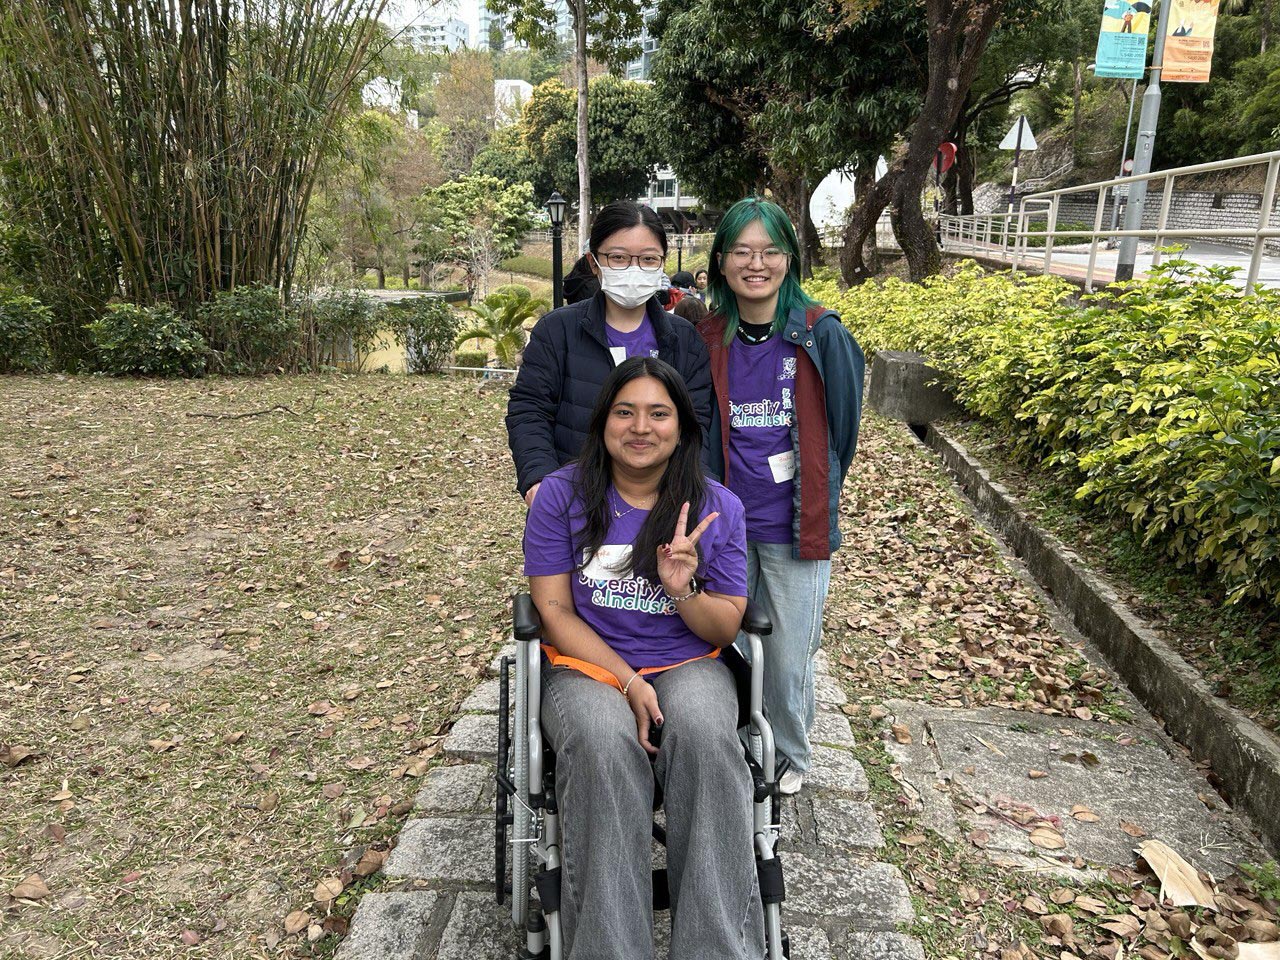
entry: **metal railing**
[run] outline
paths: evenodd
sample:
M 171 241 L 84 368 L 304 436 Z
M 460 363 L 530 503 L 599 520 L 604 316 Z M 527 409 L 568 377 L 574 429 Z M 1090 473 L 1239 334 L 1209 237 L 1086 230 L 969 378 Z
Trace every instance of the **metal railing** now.
M 1271 224 L 1280 164 L 1280 150 L 1266 153 L 1033 193 L 1022 197 L 1016 212 L 939 216 L 939 232 L 944 248 L 954 253 L 963 250 L 985 255 L 998 254 L 1000 259 L 1010 261 L 1014 273 L 1025 266 L 1030 239 L 1043 237 L 1043 273 L 1051 272 L 1055 242 L 1068 238 L 1089 242 L 1089 258 L 1084 281 L 1087 290 L 1093 291 L 1099 242 L 1126 237 L 1155 240 L 1151 266 L 1158 265 L 1165 240 L 1249 240 L 1251 253 L 1244 288 L 1246 294 L 1253 292 L 1261 268 L 1266 241 L 1280 237 L 1280 228 Z M 1180 177 L 1263 165 L 1267 166 L 1257 225 L 1233 228 L 1175 227 L 1168 226 L 1176 179 Z M 1156 226 L 1132 230 L 1103 228 L 1107 191 L 1145 181 L 1164 181 Z M 1095 195 L 1095 211 L 1092 229 L 1057 230 L 1058 215 L 1064 196 Z M 1031 220 L 1045 217 L 1044 230 L 1033 230 Z

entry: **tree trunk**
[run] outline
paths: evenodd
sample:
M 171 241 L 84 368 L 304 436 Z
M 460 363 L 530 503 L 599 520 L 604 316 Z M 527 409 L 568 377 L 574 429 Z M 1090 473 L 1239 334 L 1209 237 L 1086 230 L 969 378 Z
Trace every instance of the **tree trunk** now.
M 378 289 L 383 290 L 386 288 L 386 271 L 383 264 L 379 263 L 376 267 L 378 285 Z
M 592 207 L 588 153 L 588 94 L 587 47 L 588 19 L 585 0 L 572 0 L 575 34 L 574 67 L 577 83 L 577 146 L 576 153 L 579 187 L 578 248 L 575 253 L 574 260 L 587 248 L 592 216 Z
M 857 206 L 846 229 L 846 246 L 840 262 L 843 276 L 850 284 L 867 279 L 860 248 L 879 214 L 892 198 L 895 231 L 909 263 L 911 279 L 918 281 L 940 269 L 941 259 L 935 237 L 925 221 L 921 205 L 921 192 L 938 147 L 957 120 L 995 23 L 1006 0 L 925 0 L 929 35 L 929 70 L 924 102 L 908 133 L 908 149 L 891 163 L 889 171 Z
M 791 219 L 796 231 L 799 244 L 801 277 L 807 279 L 811 277 L 814 263 L 821 261 L 820 240 L 809 210 L 810 191 L 808 177 L 803 174 L 795 175 L 775 169 L 773 183 L 771 188 L 777 201 Z
M 878 269 L 879 263 L 874 259 L 868 262 L 864 250 L 869 241 L 874 249 L 876 223 L 892 197 L 891 190 L 895 174 L 893 168 L 878 181 L 872 182 L 874 177 L 874 161 L 868 164 L 869 172 L 858 177 L 854 183 L 859 198 L 852 210 L 844 232 L 844 244 L 840 257 L 840 270 L 843 280 L 849 285 L 859 284 L 871 278 Z M 866 190 L 862 189 L 864 183 L 869 185 Z

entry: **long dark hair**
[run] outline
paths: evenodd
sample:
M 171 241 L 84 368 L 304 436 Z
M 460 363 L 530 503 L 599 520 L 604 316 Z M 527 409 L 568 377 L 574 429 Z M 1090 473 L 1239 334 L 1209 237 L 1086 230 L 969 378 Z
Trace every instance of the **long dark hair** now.
M 589 248 L 593 255 L 597 253 L 610 236 L 619 231 L 638 226 L 647 227 L 658 242 L 665 257 L 668 247 L 666 232 L 659 217 L 653 209 L 631 201 L 616 200 L 603 207 L 593 220 L 589 238 Z
M 633 545 L 630 568 L 616 571 L 619 577 L 632 573 L 658 583 L 656 547 L 670 541 L 683 504 L 688 501 L 690 530 L 700 521 L 707 491 L 701 461 L 702 429 L 683 378 L 672 366 L 657 358 L 633 357 L 618 365 L 603 384 L 590 420 L 588 435 L 577 462 L 576 492 L 587 520 L 575 544 L 582 568 L 603 544 L 610 522 L 609 490 L 612 484 L 612 460 L 604 441 L 605 426 L 617 396 L 625 385 L 641 377 L 651 377 L 663 384 L 675 408 L 679 430 L 679 440 L 659 483 L 657 498 Z

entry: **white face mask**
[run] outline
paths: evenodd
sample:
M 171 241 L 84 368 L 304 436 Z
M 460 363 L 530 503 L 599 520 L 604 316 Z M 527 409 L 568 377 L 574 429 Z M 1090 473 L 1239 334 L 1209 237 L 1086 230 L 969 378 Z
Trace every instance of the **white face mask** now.
M 600 264 L 601 288 L 606 297 L 623 309 L 630 309 L 640 306 L 656 294 L 661 284 L 663 272 L 661 266 L 649 269 L 634 265 L 623 268 L 611 268 Z

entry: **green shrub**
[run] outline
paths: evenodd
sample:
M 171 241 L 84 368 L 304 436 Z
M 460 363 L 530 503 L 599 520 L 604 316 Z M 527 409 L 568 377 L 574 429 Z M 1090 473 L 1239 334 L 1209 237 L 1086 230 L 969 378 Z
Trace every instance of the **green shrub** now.
M 460 325 L 459 317 L 442 298 L 434 297 L 419 297 L 397 304 L 391 314 L 390 325 L 406 348 L 409 372 L 414 373 L 438 372 L 452 357 Z
M 335 367 L 339 360 L 350 359 L 357 370 L 361 369 L 368 356 L 382 345 L 380 335 L 387 325 L 384 308 L 371 298 L 357 290 L 342 290 L 331 292 L 313 301 L 309 305 L 321 362 Z
M 506 271 L 531 275 L 547 280 L 553 280 L 552 261 L 546 258 L 523 254 L 519 254 L 500 263 L 499 268 Z M 573 265 L 571 261 L 563 265 L 566 274 Z
M 103 314 L 89 326 L 98 353 L 101 369 L 113 375 L 195 376 L 204 372 L 207 352 L 205 339 L 189 322 L 166 305 L 146 307 L 132 304 L 114 304 L 108 306 Z
M 493 343 L 495 353 L 502 367 L 513 368 L 528 339 L 523 326 L 543 314 L 551 306 L 546 299 L 534 299 L 528 287 L 516 283 L 500 287 L 484 299 L 484 303 L 466 308 L 480 320 L 457 336 L 457 346 L 472 340 L 487 340 Z
M 478 368 L 485 367 L 488 362 L 488 358 L 487 354 L 481 351 L 460 351 L 454 354 L 454 365 L 459 367 Z
M 286 309 L 276 289 L 264 283 L 237 287 L 217 294 L 198 308 L 201 325 L 213 353 L 214 365 L 220 372 L 239 374 L 255 374 L 290 364 L 299 343 L 298 318 Z
M 1128 521 L 1146 544 L 1164 551 L 1177 563 L 1213 569 L 1232 601 L 1248 598 L 1280 599 L 1280 320 L 1280 293 L 1263 289 L 1245 298 L 1229 281 L 1233 271 L 1172 258 L 1145 279 L 1096 295 L 1081 307 L 1066 301 L 1072 288 L 1059 278 L 989 274 L 967 262 L 952 277 L 933 277 L 918 286 L 895 280 L 865 284 L 842 293 L 825 277 L 806 285 L 810 293 L 836 309 L 867 350 L 904 349 L 924 351 L 966 408 L 999 424 L 1022 452 L 1075 473 L 1078 497 Z
M 49 337 L 52 320 L 52 312 L 35 298 L 0 289 L 0 373 L 29 372 L 42 372 L 48 370 L 51 364 Z

